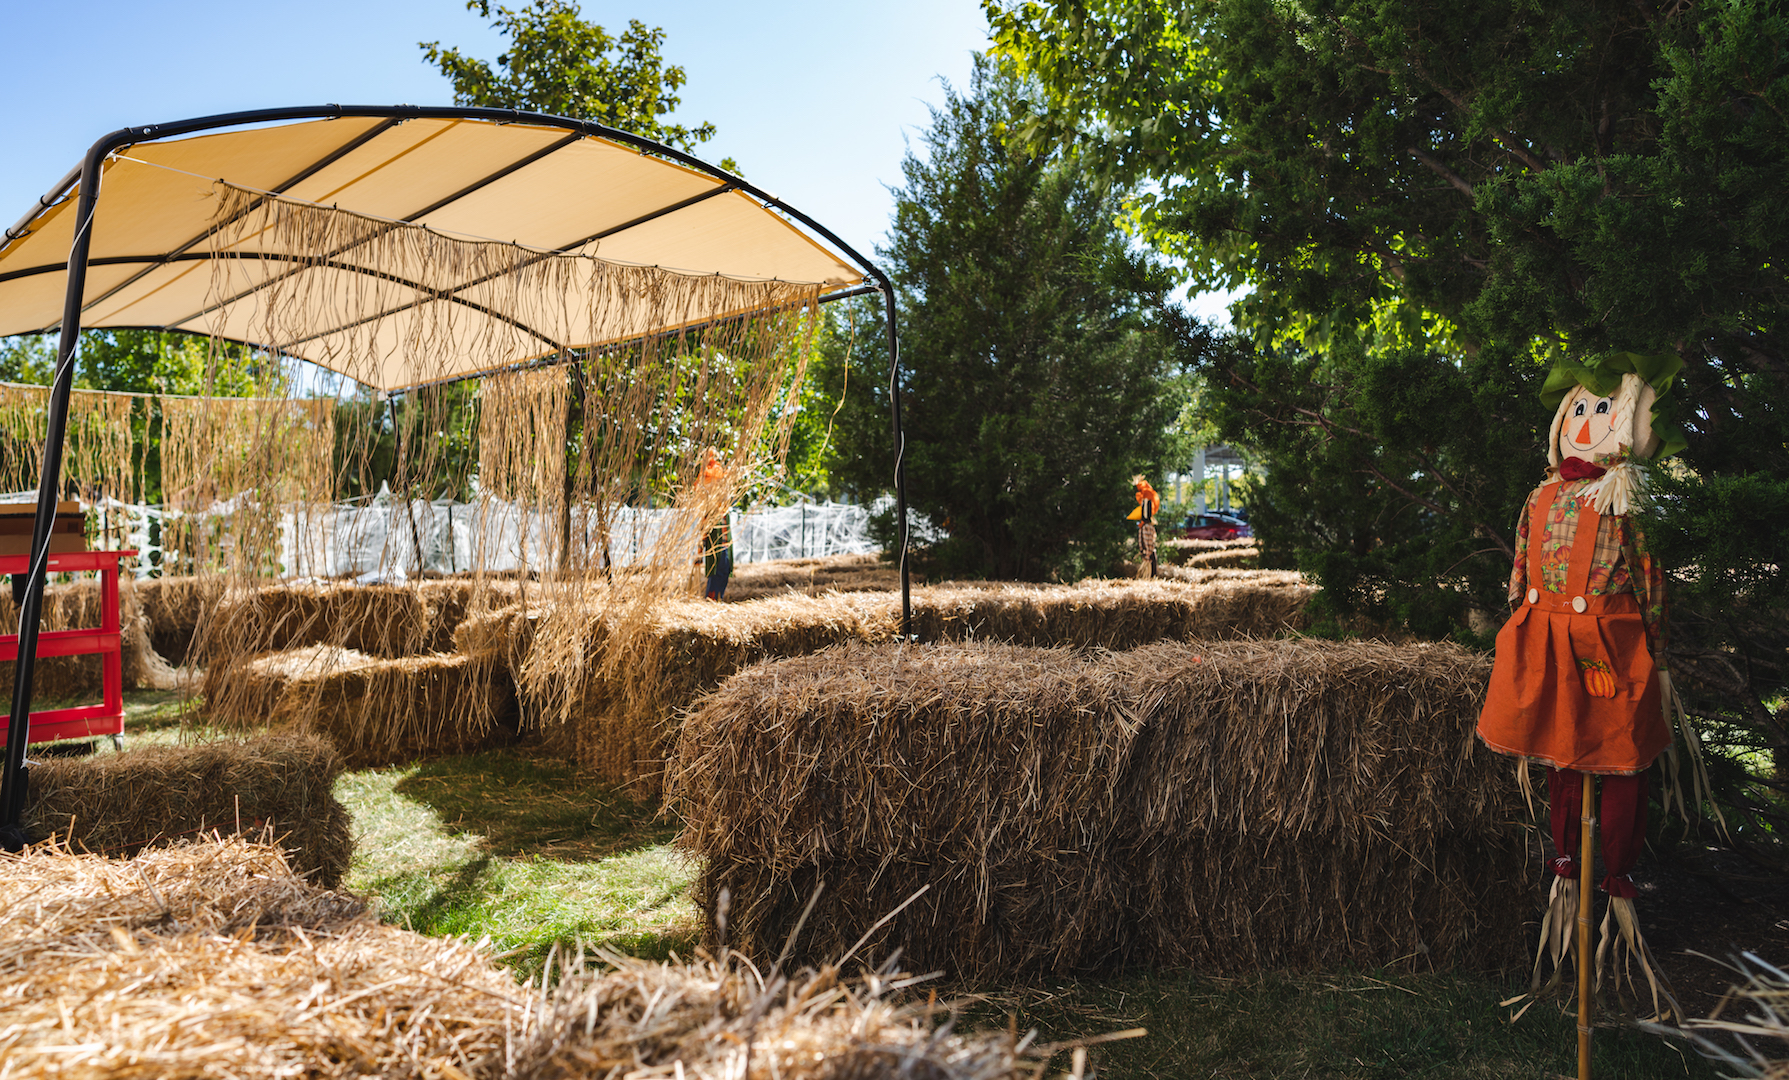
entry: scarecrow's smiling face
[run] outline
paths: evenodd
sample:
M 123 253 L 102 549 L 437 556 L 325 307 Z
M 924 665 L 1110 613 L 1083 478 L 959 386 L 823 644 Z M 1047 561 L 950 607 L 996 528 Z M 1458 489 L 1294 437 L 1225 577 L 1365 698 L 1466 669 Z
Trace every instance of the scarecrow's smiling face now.
M 1596 455 L 1613 453 L 1620 447 L 1615 432 L 1618 417 L 1613 397 L 1600 397 L 1580 385 L 1574 389 L 1568 401 L 1565 421 L 1560 430 L 1560 456 L 1594 461 Z

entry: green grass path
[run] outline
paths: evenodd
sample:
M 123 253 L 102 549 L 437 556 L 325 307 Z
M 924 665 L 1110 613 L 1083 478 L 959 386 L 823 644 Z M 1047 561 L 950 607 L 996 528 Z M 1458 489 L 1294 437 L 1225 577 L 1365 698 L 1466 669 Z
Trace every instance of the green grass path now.
M 673 949 L 686 954 L 698 935 L 697 913 L 687 894 L 697 869 L 692 859 L 670 846 L 676 827 L 614 792 L 582 779 L 565 764 L 499 751 L 343 775 L 335 790 L 354 815 L 357 853 L 346 886 L 374 898 L 382 919 L 426 934 L 491 936 L 497 952 L 531 975 L 556 943 L 609 946 L 637 955 L 663 958 Z

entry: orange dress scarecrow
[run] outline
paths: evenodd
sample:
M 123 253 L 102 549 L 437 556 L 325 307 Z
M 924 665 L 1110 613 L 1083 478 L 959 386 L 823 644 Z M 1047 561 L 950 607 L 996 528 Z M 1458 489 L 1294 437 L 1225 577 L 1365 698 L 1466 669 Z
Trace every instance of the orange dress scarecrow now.
M 1662 438 L 1654 411 L 1682 362 L 1675 357 L 1644 357 L 1621 353 L 1589 366 L 1563 365 L 1550 376 L 1543 398 L 1558 397 L 1550 435 L 1548 477 L 1528 498 L 1518 523 L 1509 596 L 1515 610 L 1498 635 L 1492 677 L 1477 734 L 1490 749 L 1548 765 L 1554 880 L 1548 921 L 1555 935 L 1555 964 L 1559 959 L 1558 928 L 1574 907 L 1584 773 L 1600 776 L 1604 891 L 1629 905 L 1621 916 L 1624 930 L 1632 921 L 1631 900 L 1638 893 L 1630 877 L 1646 834 L 1647 770 L 1673 740 L 1664 709 L 1669 682 L 1658 663 L 1666 638 L 1664 579 L 1632 514 L 1643 480 L 1637 460 L 1681 448 L 1681 438 Z
M 1138 521 L 1139 554 L 1141 561 L 1147 566 L 1149 578 L 1157 576 L 1157 535 L 1153 520 L 1160 507 L 1160 497 L 1147 480 L 1140 474 L 1133 477 L 1134 494 L 1138 505 L 1128 516 L 1128 520 Z

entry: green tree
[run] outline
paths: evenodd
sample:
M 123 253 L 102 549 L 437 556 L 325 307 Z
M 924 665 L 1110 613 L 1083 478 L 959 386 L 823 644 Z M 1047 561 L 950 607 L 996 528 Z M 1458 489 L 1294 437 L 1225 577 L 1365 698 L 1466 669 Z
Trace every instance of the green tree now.
M 17 383 L 48 384 L 54 373 L 56 344 L 52 337 L 41 335 L 21 335 L 12 337 L 0 338 L 0 381 Z
M 619 37 L 582 18 L 578 4 L 567 0 L 535 0 L 518 9 L 500 6 L 492 23 L 511 43 L 493 65 L 436 42 L 419 43 L 427 60 L 453 83 L 455 104 L 529 110 L 606 124 L 690 152 L 715 134 L 714 124 L 704 123 L 692 128 L 661 120 L 676 109 L 687 75 L 681 66 L 665 64 L 660 52 L 666 33 L 634 19 Z M 487 18 L 492 14 L 489 0 L 468 0 L 466 7 Z M 736 170 L 730 158 L 721 167 Z
M 1009 140 L 1010 125 L 1022 116 L 1019 84 L 979 57 L 967 93 L 949 90 L 922 139 L 926 155 L 907 154 L 888 247 L 879 252 L 898 294 L 909 504 L 947 531 L 935 551 L 945 571 L 1025 580 L 1104 569 L 1124 537 L 1132 472 L 1156 469 L 1178 403 L 1165 384 L 1175 364 L 1176 331 L 1185 327 L 1168 302 L 1169 274 L 1134 251 L 1117 225 L 1118 198 L 1073 163 Z M 887 490 L 895 468 L 887 405 L 885 342 L 875 333 L 859 333 L 850 394 L 833 433 L 840 459 L 833 474 L 866 495 Z M 828 363 L 828 390 L 836 394 L 845 370 Z M 874 327 L 875 315 L 865 310 L 858 327 Z
M 1687 362 L 1677 390 L 1690 448 L 1660 476 L 1656 545 L 1680 570 L 1671 661 L 1715 730 L 1730 721 L 1734 743 L 1776 750 L 1776 770 L 1731 793 L 1754 828 L 1782 827 L 1781 796 L 1789 787 L 1788 567 L 1781 538 L 1789 503 L 1789 344 L 1783 337 L 1789 219 L 1789 18 L 1762 0 L 1699 4 L 1284 0 L 1047 0 L 990 10 L 1001 49 L 1044 87 L 1028 134 L 1069 140 L 1089 167 L 1120 182 L 1148 184 L 1131 208 L 1135 226 L 1206 285 L 1253 286 L 1232 312 L 1251 345 L 1215 353 L 1206 369 L 1228 434 L 1260 445 L 1271 469 L 1267 541 L 1322 577 L 1330 601 L 1344 607 L 1380 602 L 1432 629 L 1471 600 L 1492 606 L 1520 496 L 1536 481 L 1545 417 L 1532 396 L 1552 355 L 1613 349 L 1678 352 Z

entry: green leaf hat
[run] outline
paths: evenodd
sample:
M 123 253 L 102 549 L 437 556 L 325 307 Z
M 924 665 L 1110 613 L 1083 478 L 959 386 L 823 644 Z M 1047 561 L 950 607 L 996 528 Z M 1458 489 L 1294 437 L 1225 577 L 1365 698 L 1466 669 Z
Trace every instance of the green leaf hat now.
M 1650 417 L 1652 430 L 1662 443 L 1655 458 L 1662 458 L 1686 448 L 1687 440 L 1684 430 L 1675 419 L 1674 404 L 1669 395 L 1675 377 L 1685 364 L 1676 353 L 1646 355 L 1630 352 L 1612 352 L 1585 359 L 1559 358 L 1549 373 L 1540 392 L 1541 401 L 1551 410 L 1555 410 L 1574 386 L 1582 386 L 1600 397 L 1613 395 L 1619 389 L 1623 375 L 1634 374 L 1652 387 L 1656 396 Z

